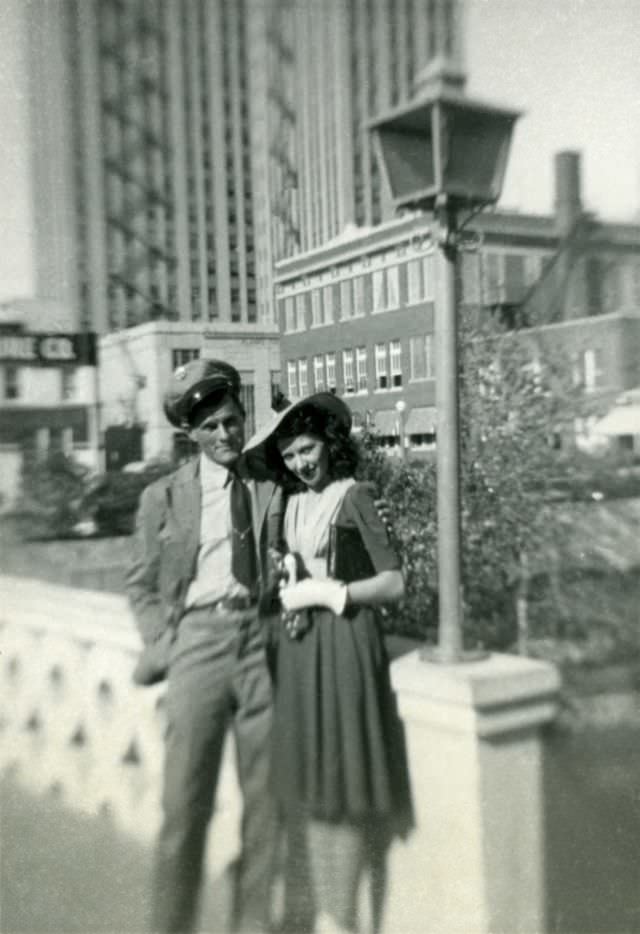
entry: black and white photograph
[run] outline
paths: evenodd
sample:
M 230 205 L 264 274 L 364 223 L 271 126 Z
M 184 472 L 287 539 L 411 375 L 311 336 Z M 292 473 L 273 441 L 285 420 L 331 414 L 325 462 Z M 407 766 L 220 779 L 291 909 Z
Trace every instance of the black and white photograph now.
M 0 0 L 0 934 L 634 934 L 640 922 L 640 0 Z

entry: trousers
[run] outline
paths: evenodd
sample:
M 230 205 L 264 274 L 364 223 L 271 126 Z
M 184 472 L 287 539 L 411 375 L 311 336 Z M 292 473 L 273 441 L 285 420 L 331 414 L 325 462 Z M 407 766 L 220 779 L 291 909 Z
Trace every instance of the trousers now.
M 180 622 L 169 665 L 166 701 L 167 717 L 162 803 L 163 817 L 156 848 L 152 897 L 152 929 L 160 934 L 193 931 L 197 920 L 208 824 L 212 815 L 225 735 L 232 728 L 236 745 L 238 776 L 244 802 L 241 833 L 242 853 L 234 875 L 232 930 L 258 932 L 267 928 L 277 824 L 276 807 L 269 790 L 272 713 L 272 689 L 260 627 L 254 610 L 227 611 L 206 607 L 188 611 Z

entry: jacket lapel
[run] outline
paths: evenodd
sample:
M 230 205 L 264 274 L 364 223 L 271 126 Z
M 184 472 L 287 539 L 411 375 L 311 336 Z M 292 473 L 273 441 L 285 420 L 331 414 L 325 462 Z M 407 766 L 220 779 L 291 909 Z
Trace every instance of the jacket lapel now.
M 196 458 L 187 464 L 175 475 L 173 486 L 174 500 L 173 504 L 174 518 L 181 533 L 181 539 L 184 543 L 185 549 L 185 568 L 188 574 L 195 565 L 200 539 L 201 489 L 199 473 L 200 458 Z

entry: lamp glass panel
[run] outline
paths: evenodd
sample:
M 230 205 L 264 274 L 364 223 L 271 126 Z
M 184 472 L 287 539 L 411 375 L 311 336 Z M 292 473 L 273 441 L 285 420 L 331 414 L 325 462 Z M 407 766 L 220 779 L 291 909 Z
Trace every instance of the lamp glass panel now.
M 397 199 L 428 189 L 434 185 L 433 145 L 431 137 L 423 133 L 385 129 L 379 130 L 379 142 L 393 197 Z
M 460 196 L 468 196 L 471 201 L 484 200 L 489 201 L 496 200 L 500 195 L 506 164 L 513 120 L 502 116 L 452 109 L 443 111 L 442 124 L 442 149 L 443 187 L 446 192 Z

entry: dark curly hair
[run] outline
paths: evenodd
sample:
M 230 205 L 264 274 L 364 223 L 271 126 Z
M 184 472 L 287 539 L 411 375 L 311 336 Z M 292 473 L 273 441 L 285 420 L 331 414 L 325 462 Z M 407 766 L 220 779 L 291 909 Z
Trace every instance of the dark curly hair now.
M 313 435 L 322 439 L 327 446 L 329 470 L 331 480 L 343 479 L 354 475 L 359 461 L 359 453 L 357 444 L 336 416 L 321 408 L 310 405 L 305 405 L 296 410 L 289 418 L 285 418 L 269 440 L 265 454 L 269 463 L 276 471 L 278 475 L 277 479 L 287 492 L 298 492 L 306 490 L 306 485 L 286 467 L 278 449 L 278 442 L 305 434 Z

